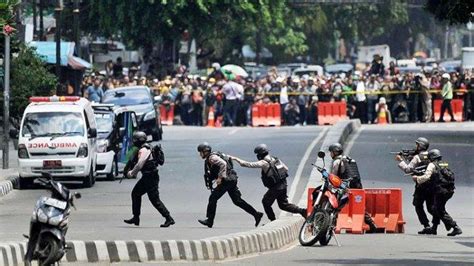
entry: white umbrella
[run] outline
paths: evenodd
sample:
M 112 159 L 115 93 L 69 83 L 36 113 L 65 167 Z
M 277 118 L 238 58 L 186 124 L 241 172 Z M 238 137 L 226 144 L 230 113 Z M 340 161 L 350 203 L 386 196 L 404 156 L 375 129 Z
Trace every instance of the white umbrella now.
M 248 77 L 248 73 L 241 67 L 237 65 L 229 64 L 228 65 L 224 65 L 221 69 L 231 72 L 235 75 L 238 76 L 245 78 Z

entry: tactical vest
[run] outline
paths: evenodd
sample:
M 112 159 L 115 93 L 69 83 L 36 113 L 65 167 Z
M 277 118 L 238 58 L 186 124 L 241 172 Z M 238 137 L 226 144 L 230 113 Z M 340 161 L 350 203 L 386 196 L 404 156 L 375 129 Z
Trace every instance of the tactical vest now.
M 428 166 L 430 162 L 429 158 L 428 157 L 428 151 L 423 151 L 418 154 L 418 155 L 420 159 L 420 163 L 416 167 L 420 170 L 424 172 Z M 432 187 L 433 183 L 431 179 L 429 179 L 429 180 L 421 184 L 417 184 L 417 185 L 423 187 L 421 188 L 426 188 L 428 189 Z
M 209 161 L 210 156 L 215 155 L 219 156 L 222 159 L 226 162 L 226 173 L 229 180 L 236 180 L 237 178 L 236 172 L 233 169 L 233 165 L 232 160 L 229 159 L 228 156 L 220 152 L 212 152 L 208 157 L 205 162 L 205 172 L 210 174 L 209 175 L 212 181 L 218 178 L 218 175 L 220 170 L 218 165 L 211 165 Z
M 340 159 L 342 164 L 344 165 L 345 171 L 342 173 L 340 173 L 341 166 L 339 169 L 338 176 L 344 180 L 351 178 L 352 178 L 350 185 L 351 188 L 361 188 L 361 179 L 357 164 L 355 160 L 347 156 L 342 156 Z

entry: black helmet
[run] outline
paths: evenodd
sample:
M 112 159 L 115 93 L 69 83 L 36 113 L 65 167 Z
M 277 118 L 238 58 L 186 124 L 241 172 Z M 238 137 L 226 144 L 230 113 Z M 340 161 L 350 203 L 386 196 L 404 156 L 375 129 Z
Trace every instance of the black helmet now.
M 147 134 L 142 131 L 135 131 L 133 134 L 132 140 L 134 145 L 138 147 L 139 147 L 146 143 L 147 139 Z
M 212 150 L 211 146 L 206 142 L 202 142 L 204 143 L 199 144 L 197 148 L 197 151 L 200 152 L 211 152 Z
M 341 144 L 339 143 L 334 143 L 329 146 L 329 151 L 335 153 L 333 154 L 339 155 L 343 153 L 343 148 Z
M 441 152 L 437 149 L 433 149 L 428 152 L 428 157 L 430 161 L 439 160 L 443 159 L 442 158 Z
M 260 155 L 266 156 L 269 152 L 269 150 L 266 144 L 260 144 L 255 147 L 254 152 L 255 154 Z
M 428 150 L 429 146 L 429 142 L 426 138 L 422 137 L 420 137 L 414 142 L 419 145 L 420 149 L 424 151 Z

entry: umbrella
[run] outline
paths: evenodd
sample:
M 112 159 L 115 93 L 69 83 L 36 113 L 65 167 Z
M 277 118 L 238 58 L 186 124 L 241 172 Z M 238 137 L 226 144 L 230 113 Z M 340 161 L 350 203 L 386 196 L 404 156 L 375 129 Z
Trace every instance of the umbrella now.
M 241 67 L 237 65 L 229 64 L 224 66 L 220 69 L 231 72 L 235 75 L 238 76 L 245 78 L 248 77 L 248 73 Z

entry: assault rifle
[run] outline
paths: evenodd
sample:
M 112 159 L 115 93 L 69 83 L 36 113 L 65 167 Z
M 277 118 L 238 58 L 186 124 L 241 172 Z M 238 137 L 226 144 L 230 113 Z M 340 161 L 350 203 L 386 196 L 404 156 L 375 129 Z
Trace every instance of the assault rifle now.
M 401 151 L 397 152 L 390 152 L 390 154 L 395 154 L 400 155 L 403 159 L 407 160 L 411 158 L 417 154 L 415 149 L 402 149 Z
M 423 166 L 419 166 L 415 168 L 414 168 L 412 172 L 405 174 L 405 176 L 412 175 L 419 176 L 424 175 L 425 171 L 426 173 L 427 166 L 425 165 L 421 165 Z

